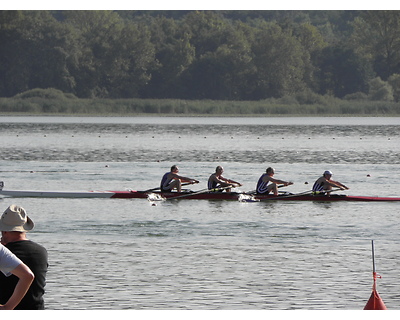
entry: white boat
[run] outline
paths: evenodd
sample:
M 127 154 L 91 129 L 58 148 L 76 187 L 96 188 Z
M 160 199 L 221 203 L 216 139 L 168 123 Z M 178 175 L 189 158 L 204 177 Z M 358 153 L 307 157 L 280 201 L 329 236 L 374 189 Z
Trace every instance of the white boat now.
M 27 191 L 11 190 L 0 190 L 0 195 L 4 196 L 13 197 L 31 197 L 54 198 L 110 198 L 114 196 L 116 192 L 106 191 L 33 191 L 25 190 Z

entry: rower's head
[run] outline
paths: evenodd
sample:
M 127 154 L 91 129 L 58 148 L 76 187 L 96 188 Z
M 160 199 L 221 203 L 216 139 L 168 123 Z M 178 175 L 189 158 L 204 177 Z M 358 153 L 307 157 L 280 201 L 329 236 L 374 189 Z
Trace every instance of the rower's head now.
M 179 170 L 179 169 L 177 165 L 173 165 L 171 168 L 171 172 L 178 172 Z
M 324 177 L 329 179 L 330 177 L 331 179 L 332 173 L 332 172 L 328 170 L 326 170 L 323 174 Z
M 274 174 L 275 172 L 274 168 L 270 167 L 269 166 L 266 170 L 266 173 L 269 174 Z
M 220 173 L 220 174 L 224 172 L 222 171 L 224 171 L 222 166 L 217 166 L 216 169 L 216 173 Z

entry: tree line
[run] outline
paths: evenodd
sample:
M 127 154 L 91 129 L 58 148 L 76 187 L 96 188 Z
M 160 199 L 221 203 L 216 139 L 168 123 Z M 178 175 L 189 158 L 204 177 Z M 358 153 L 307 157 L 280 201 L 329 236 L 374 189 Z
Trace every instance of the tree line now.
M 300 103 L 308 103 L 317 95 L 352 100 L 399 102 L 400 98 L 400 11 L 82 11 L 0 11 L 0 97 L 11 97 L 36 88 L 53 88 L 79 98 L 126 99 L 165 99 L 255 101 L 267 99 L 296 99 Z

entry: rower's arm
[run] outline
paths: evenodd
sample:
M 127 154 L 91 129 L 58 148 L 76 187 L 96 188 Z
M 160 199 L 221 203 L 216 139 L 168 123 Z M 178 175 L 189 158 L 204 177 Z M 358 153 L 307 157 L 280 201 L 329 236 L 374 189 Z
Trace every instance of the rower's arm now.
M 184 182 L 195 183 L 199 183 L 199 181 L 198 180 L 187 177 L 179 176 L 177 174 L 176 178 L 177 178 Z
M 342 189 L 342 190 L 345 189 L 349 189 L 348 187 L 341 183 L 337 181 L 332 181 L 331 179 L 330 184 L 331 182 L 331 186 L 336 187 L 338 187 Z
M 278 184 L 290 185 L 294 183 L 293 182 L 289 182 L 277 179 L 271 178 L 270 177 L 270 181 L 275 183 Z
M 238 182 L 231 179 L 223 178 L 225 177 L 220 177 L 220 180 L 222 180 L 228 183 L 240 185 L 239 186 L 243 185 L 242 184 Z
M 228 178 L 228 182 L 234 184 L 238 184 L 236 185 L 242 186 L 242 184 L 236 181 L 229 179 Z

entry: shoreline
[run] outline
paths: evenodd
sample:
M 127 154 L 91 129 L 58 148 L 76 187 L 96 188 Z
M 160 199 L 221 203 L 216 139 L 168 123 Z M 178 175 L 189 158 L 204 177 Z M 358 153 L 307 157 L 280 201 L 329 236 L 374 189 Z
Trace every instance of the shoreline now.
M 298 118 L 303 117 L 316 118 L 320 117 L 325 118 L 341 117 L 346 118 L 358 117 L 363 118 L 381 117 L 385 118 L 399 118 L 400 115 L 394 114 L 264 114 L 260 115 L 250 114 L 174 114 L 134 113 L 95 113 L 97 114 L 89 113 L 35 113 L 13 112 L 0 112 L 0 117 L 115 117 L 113 118 L 122 117 L 153 117 L 186 118 L 184 117 L 193 118 L 269 118 Z

